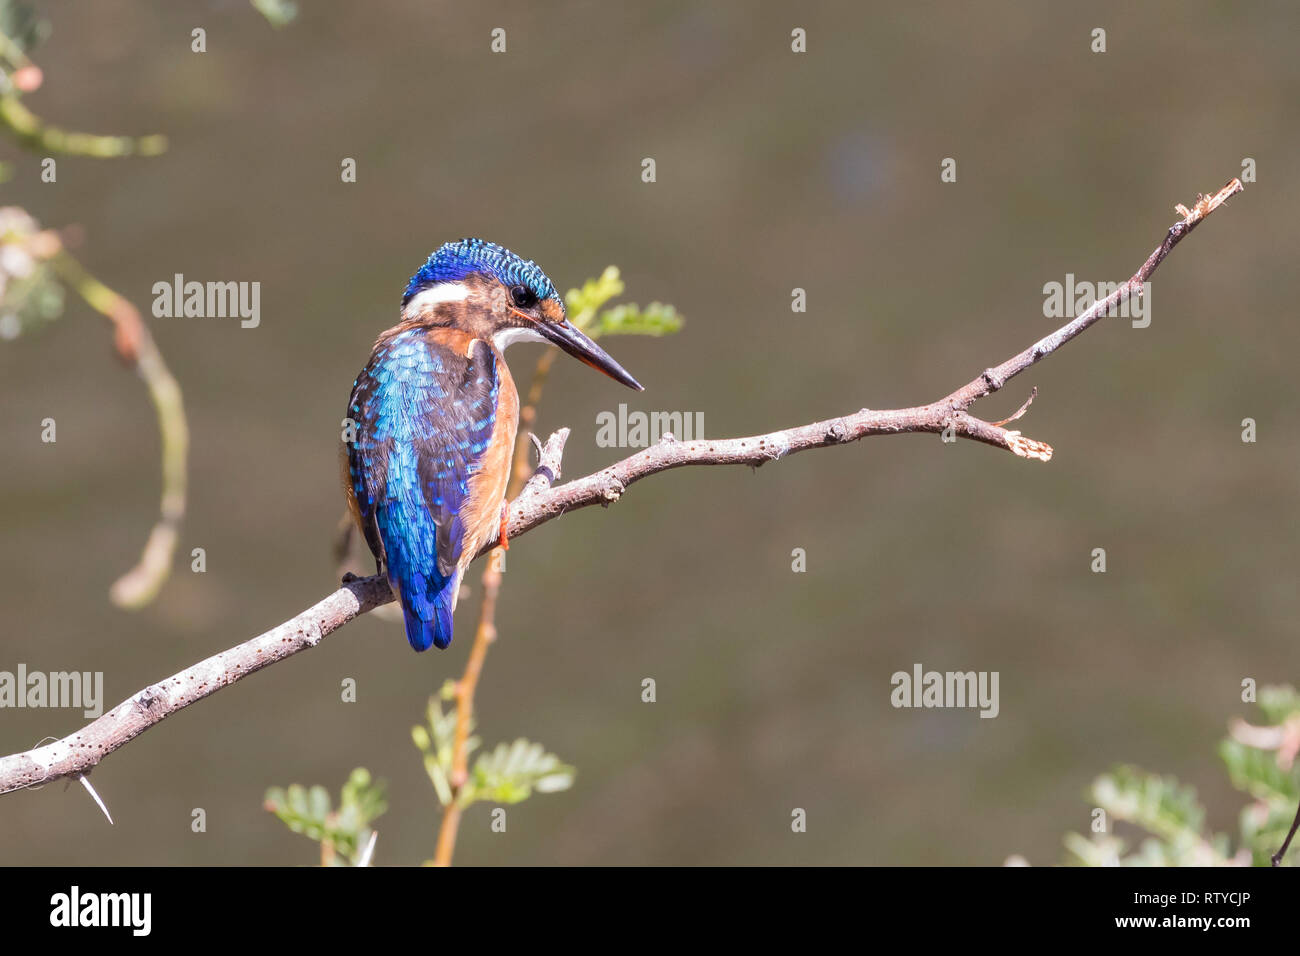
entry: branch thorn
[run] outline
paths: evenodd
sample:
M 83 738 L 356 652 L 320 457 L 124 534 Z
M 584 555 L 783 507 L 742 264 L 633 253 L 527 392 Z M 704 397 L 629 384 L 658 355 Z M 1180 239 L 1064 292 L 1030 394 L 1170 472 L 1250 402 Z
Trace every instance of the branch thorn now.
M 105 804 L 89 781 L 85 774 L 77 774 L 76 777 L 86 789 L 105 816 L 110 824 L 113 825 L 113 820 Z

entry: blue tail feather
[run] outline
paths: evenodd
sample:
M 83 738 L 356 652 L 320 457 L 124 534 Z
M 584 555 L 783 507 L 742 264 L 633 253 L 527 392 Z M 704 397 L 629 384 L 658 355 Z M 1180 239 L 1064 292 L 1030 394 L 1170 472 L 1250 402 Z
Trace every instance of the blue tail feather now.
M 403 597 L 402 601 L 406 633 L 409 642 L 416 651 L 423 651 L 434 645 L 441 650 L 449 646 L 453 638 L 453 617 L 449 599 L 445 590 L 435 595 L 432 601 L 422 601 L 420 608 L 413 607 Z M 431 618 L 427 621 L 420 615 L 421 610 Z

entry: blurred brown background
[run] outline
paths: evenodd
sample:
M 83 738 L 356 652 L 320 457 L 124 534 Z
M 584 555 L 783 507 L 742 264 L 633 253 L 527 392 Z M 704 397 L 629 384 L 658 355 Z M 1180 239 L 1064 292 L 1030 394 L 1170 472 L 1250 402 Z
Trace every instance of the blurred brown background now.
M 680 336 L 606 343 L 649 390 L 637 396 L 567 359 L 556 364 L 540 428 L 572 427 L 565 473 L 580 476 L 625 453 L 595 446 L 595 414 L 607 409 L 702 411 L 708 436 L 749 434 L 856 410 L 931 401 L 1044 334 L 1043 283 L 1127 278 L 1186 204 L 1257 162 L 1259 181 L 1182 245 L 1155 276 L 1151 328 L 1104 323 L 975 409 L 995 420 L 1041 389 L 1023 430 L 1057 448 L 1050 465 L 932 436 L 878 438 L 750 469 L 687 469 L 645 480 L 613 508 L 572 514 L 516 541 L 478 703 L 486 741 L 529 735 L 578 767 L 576 788 L 513 807 L 503 836 L 478 806 L 463 825 L 456 861 L 467 864 L 999 864 L 1011 853 L 1056 863 L 1064 831 L 1088 827 L 1087 783 L 1121 760 L 1197 784 L 1215 828 L 1235 833 L 1240 805 L 1213 753 L 1246 679 L 1295 681 L 1296 350 L 1297 8 L 1289 3 L 1101 3 L 1086 11 L 1026 4 L 932 5 L 640 4 L 311 3 L 282 31 L 235 1 L 185 5 L 117 2 L 42 5 L 55 30 L 35 56 L 47 79 L 27 105 L 62 127 L 170 137 L 158 159 L 59 159 L 57 184 L 39 183 L 39 158 L 4 146 L 16 174 L 2 194 L 50 226 L 83 225 L 85 265 L 148 312 L 152 284 L 172 277 L 262 282 L 260 328 L 225 319 L 151 319 L 152 330 L 183 387 L 192 431 L 190 512 L 179 549 L 207 548 L 208 572 L 194 575 L 183 560 L 155 606 L 131 615 L 108 604 L 107 586 L 135 560 L 158 506 L 157 430 L 142 386 L 112 358 L 107 324 L 78 302 L 52 327 L 1 346 L 4 467 L 0 474 L 0 669 L 104 670 L 107 708 L 153 681 L 289 618 L 336 585 L 329 544 L 342 507 L 334 450 L 350 386 L 377 332 L 393 323 L 406 277 L 445 239 L 483 235 L 539 261 L 563 291 L 614 262 L 635 301 L 672 301 L 689 321 Z M 358 764 L 389 781 L 390 812 L 379 820 L 378 864 L 414 864 L 432 856 L 437 805 L 408 734 L 432 692 L 464 665 L 477 598 L 462 601 L 453 649 L 414 656 L 398 624 L 362 618 L 322 644 L 169 719 L 103 762 L 92 779 L 117 818 L 111 828 L 76 783 L 0 797 L 0 860 L 12 864 L 310 864 L 315 849 L 260 808 L 268 784 L 341 783 Z M 892 709 L 889 677 L 914 665 L 1001 672 L 1001 715 Z M 79 711 L 0 710 L 0 752 L 17 752 L 82 724 Z M 526 381 L 538 347 L 516 346 L 510 364 Z M 488 52 L 495 26 L 508 29 L 508 54 Z M 808 313 L 790 313 L 791 288 L 808 289 Z M 791 808 L 808 810 L 808 833 L 790 833 Z M 341 158 L 357 158 L 358 182 L 340 183 Z M 1109 573 L 1089 572 L 1094 547 L 1107 548 Z M 1092 28 L 1108 30 L 1108 53 L 1089 52 Z M 58 420 L 58 444 L 39 442 L 44 417 Z M 808 53 L 790 52 L 792 27 L 808 30 Z M 939 182 L 942 158 L 957 158 L 958 182 Z M 193 27 L 207 29 L 207 54 L 189 52 Z M 1258 444 L 1240 442 L 1245 416 L 1259 421 Z M 360 700 L 340 703 L 340 681 L 356 678 Z M 640 702 L 642 678 L 656 678 L 658 703 Z M 794 547 L 808 550 L 807 574 L 790 572 Z M 639 180 L 645 156 L 657 159 L 658 183 Z M 190 832 L 193 808 L 207 810 L 208 833 Z

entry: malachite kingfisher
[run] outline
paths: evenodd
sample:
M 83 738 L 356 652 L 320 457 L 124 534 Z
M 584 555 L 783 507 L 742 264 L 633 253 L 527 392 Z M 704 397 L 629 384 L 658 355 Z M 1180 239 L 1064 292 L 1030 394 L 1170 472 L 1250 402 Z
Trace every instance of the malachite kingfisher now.
M 518 424 L 519 396 L 502 354 L 508 345 L 522 341 L 546 341 L 631 388 L 643 387 L 608 354 L 568 321 L 562 298 L 541 268 L 498 245 L 477 238 L 443 244 L 410 279 L 403 296 L 399 323 L 379 336 L 368 362 L 355 380 L 345 421 L 342 469 L 350 512 L 403 608 L 407 638 L 416 651 L 447 647 L 453 639 L 453 616 L 464 571 L 484 545 L 498 537 L 505 545 L 505 497 Z

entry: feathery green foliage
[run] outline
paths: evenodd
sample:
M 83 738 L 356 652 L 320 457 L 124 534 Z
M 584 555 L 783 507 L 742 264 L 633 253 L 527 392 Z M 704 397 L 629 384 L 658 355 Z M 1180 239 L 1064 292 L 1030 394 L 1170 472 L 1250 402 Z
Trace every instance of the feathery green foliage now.
M 565 297 L 567 311 L 571 322 L 594 339 L 604 335 L 624 334 L 658 336 L 676 333 L 682 328 L 683 320 L 672 305 L 653 302 L 643 308 L 635 304 L 625 303 L 605 309 L 605 304 L 623 294 L 625 287 L 618 268 L 611 265 L 606 268 L 600 277 L 587 280 L 581 288 L 569 290 Z
M 480 801 L 514 804 L 526 799 L 534 792 L 547 793 L 564 791 L 573 785 L 575 771 L 537 743 L 520 738 L 511 744 L 500 743 L 493 750 L 480 754 L 474 762 L 467 781 L 454 799 L 463 808 Z M 428 706 L 428 724 L 414 727 L 412 731 L 413 741 L 423 755 L 425 768 L 444 807 L 452 803 L 453 795 L 450 779 L 456 718 L 455 711 L 444 713 L 439 697 L 432 697 Z M 470 736 L 465 745 L 471 755 L 481 745 L 479 738 Z M 454 683 L 448 680 L 441 695 L 446 700 L 454 698 Z
M 253 7 L 274 27 L 278 29 L 287 25 L 296 18 L 298 11 L 298 5 L 292 0 L 250 0 Z
M 1295 760 L 1300 749 L 1300 696 L 1293 687 L 1261 687 L 1257 704 L 1268 724 L 1257 727 L 1236 719 L 1217 749 L 1233 785 L 1252 799 L 1239 815 L 1239 836 L 1235 852 L 1227 835 L 1206 830 L 1206 812 L 1192 787 L 1180 785 L 1174 778 L 1155 775 L 1127 766 L 1118 767 L 1094 780 L 1088 796 L 1102 813 L 1094 813 L 1094 831 L 1089 838 L 1073 832 L 1064 838 L 1068 863 L 1082 865 L 1189 866 L 1270 865 L 1272 854 L 1280 847 L 1295 816 L 1300 793 Z M 1113 830 L 1116 821 L 1147 835 L 1135 849 Z M 1281 865 L 1295 865 L 1294 848 Z
M 309 788 L 296 784 L 284 789 L 272 786 L 266 793 L 264 807 L 282 820 L 293 832 L 300 833 L 322 845 L 321 861 L 326 865 L 359 865 L 370 843 L 373 831 L 370 824 L 387 810 L 384 784 L 373 782 L 367 769 L 357 767 L 343 786 L 337 810 L 331 808 L 331 798 L 324 786 L 316 785 Z

